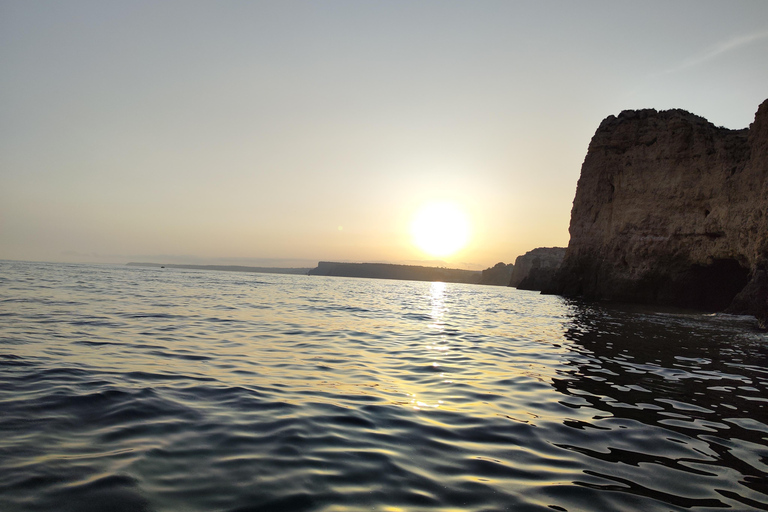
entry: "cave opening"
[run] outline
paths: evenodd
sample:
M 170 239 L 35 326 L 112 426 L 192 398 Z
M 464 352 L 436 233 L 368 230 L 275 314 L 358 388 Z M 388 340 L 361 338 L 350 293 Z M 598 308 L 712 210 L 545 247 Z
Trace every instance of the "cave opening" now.
M 716 259 L 709 265 L 692 265 L 685 279 L 686 283 L 685 301 L 688 306 L 707 311 L 723 311 L 729 306 L 735 296 L 745 287 L 749 280 L 749 269 L 742 266 L 736 259 Z

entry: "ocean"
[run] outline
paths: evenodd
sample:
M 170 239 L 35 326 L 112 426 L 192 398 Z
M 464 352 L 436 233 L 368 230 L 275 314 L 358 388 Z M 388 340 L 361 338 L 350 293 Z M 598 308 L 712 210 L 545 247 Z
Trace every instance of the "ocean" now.
M 768 510 L 768 334 L 757 331 L 755 319 L 583 302 L 503 287 L 439 283 L 92 265 L 51 264 L 1 261 L 0 266 L 0 511 L 23 511 L 572 511 Z

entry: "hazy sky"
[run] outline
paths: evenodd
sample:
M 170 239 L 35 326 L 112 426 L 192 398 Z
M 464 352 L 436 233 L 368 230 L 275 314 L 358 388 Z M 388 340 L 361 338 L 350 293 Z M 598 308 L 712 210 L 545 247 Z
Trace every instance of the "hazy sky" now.
M 768 97 L 768 1 L 740 1 L 396 1 L 45 1 L 0 1 L 0 259 L 123 263 L 128 261 L 282 263 L 265 259 L 378 261 L 407 262 L 430 259 L 412 244 L 408 226 L 422 203 L 435 199 L 458 202 L 470 216 L 471 243 L 446 263 L 486 267 L 540 246 L 567 246 L 570 211 L 581 166 L 591 137 L 603 117 L 633 108 L 682 108 L 730 128 L 748 127 L 759 104 Z

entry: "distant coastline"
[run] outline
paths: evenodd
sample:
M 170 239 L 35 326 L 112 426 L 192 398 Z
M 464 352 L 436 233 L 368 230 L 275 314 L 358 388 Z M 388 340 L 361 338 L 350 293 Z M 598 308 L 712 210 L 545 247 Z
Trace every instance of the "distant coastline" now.
M 147 262 L 128 262 L 126 266 L 157 268 L 165 268 L 199 270 L 301 275 L 362 278 L 440 282 L 508 286 L 513 265 L 500 263 L 494 267 L 481 271 L 412 265 L 381 263 L 321 262 L 315 267 L 294 267 L 290 268 L 276 267 L 260 267 L 228 265 L 171 264 Z
M 158 268 L 171 268 L 180 269 L 203 270 L 225 271 L 236 272 L 264 273 L 285 274 L 298 274 L 305 275 L 312 269 L 308 267 L 306 268 L 257 267 L 230 265 L 205 265 L 183 264 L 166 264 L 142 262 L 129 262 L 126 266 L 132 266 Z
M 321 261 L 316 268 L 310 271 L 308 275 L 368 278 L 403 280 L 453 282 L 458 283 L 479 284 L 482 275 L 482 271 L 476 271 L 438 267 L 432 267 L 379 263 L 360 263 L 326 262 Z

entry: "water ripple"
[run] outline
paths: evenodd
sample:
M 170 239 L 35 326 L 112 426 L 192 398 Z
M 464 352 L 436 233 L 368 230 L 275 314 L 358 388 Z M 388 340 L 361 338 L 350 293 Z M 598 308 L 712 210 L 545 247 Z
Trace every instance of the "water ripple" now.
M 0 510 L 262 511 L 443 510 L 655 510 L 768 509 L 768 340 L 745 319 L 585 304 L 513 289 L 463 285 L 100 266 L 0 262 Z

